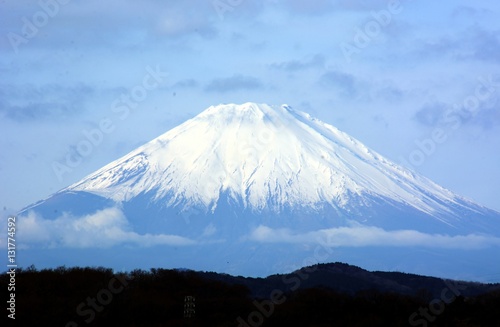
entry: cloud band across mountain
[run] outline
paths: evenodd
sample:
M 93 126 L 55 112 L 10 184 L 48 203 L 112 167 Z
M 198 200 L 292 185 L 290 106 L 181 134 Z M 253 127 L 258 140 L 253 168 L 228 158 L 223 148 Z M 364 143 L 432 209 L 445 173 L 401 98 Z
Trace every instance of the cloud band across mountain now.
M 276 229 L 261 225 L 250 232 L 249 239 L 257 242 L 266 243 L 316 243 L 330 247 L 346 247 L 393 246 L 397 247 L 414 246 L 435 248 L 456 249 L 479 249 L 494 246 L 500 246 L 500 238 L 484 235 L 472 234 L 451 236 L 442 234 L 430 234 L 424 233 L 414 230 L 397 230 L 389 231 L 373 226 L 358 225 L 319 230 L 305 233 L 296 233 L 289 229 L 284 228 Z
M 32 211 L 18 218 L 19 242 L 24 247 L 40 246 L 50 248 L 68 247 L 73 248 L 106 248 L 122 244 L 128 244 L 132 246 L 145 247 L 161 245 L 170 246 L 188 246 L 197 244 L 201 242 L 181 235 L 140 233 L 135 232 L 120 208 L 110 207 L 88 215 L 77 217 L 65 213 L 53 220 L 45 219 L 38 214 Z M 413 230 L 387 230 L 377 227 L 354 223 L 350 226 L 323 229 L 307 232 L 297 232 L 287 228 L 278 228 L 274 229 L 264 225 L 260 225 L 251 231 L 245 238 L 248 242 L 267 243 L 318 244 L 328 247 L 370 247 L 375 246 L 408 247 L 414 246 L 432 248 L 472 250 L 500 246 L 500 238 L 487 235 L 474 234 L 460 235 L 431 234 Z M 201 234 L 202 243 L 211 243 L 210 239 L 219 237 L 215 231 L 209 235 Z
M 120 244 L 129 244 L 143 247 L 159 245 L 182 246 L 194 245 L 196 242 L 192 240 L 181 236 L 164 234 L 139 234 L 133 231 L 127 219 L 121 210 L 116 207 L 110 207 L 91 214 L 79 217 L 75 217 L 68 214 L 64 214 L 53 220 L 45 219 L 38 214 L 31 211 L 26 215 L 18 216 L 18 229 L 19 241 L 24 247 L 41 246 L 52 248 L 64 247 L 79 248 L 105 248 Z

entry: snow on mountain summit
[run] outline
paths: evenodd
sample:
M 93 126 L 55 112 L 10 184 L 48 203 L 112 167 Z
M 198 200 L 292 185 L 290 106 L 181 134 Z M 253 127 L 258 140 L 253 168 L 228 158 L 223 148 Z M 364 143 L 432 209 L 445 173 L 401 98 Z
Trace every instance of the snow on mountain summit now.
M 500 267 L 495 259 L 500 245 L 500 213 L 483 207 L 454 194 L 420 175 L 397 165 L 350 136 L 334 127 L 286 105 L 272 106 L 264 104 L 247 103 L 214 106 L 91 174 L 80 181 L 19 212 L 19 227 L 22 245 L 29 249 L 23 251 L 23 257 L 38 265 L 45 266 L 50 257 L 50 265 L 111 265 L 117 269 L 166 266 L 258 276 L 287 272 L 310 259 L 317 262 L 342 261 L 368 266 L 375 270 L 386 269 L 449 276 L 463 276 L 497 274 Z
M 279 211 L 285 206 L 315 207 L 326 204 L 336 208 L 343 208 L 368 195 L 403 203 L 428 214 L 448 211 L 446 204 L 463 202 L 457 196 L 425 178 L 401 168 L 334 127 L 284 105 L 275 107 L 264 104 L 246 103 L 241 105 L 229 104 L 210 107 L 200 114 L 63 190 L 86 191 L 118 201 L 127 201 L 140 194 L 151 193 L 155 201 L 165 201 L 165 205 L 203 206 L 213 211 L 216 207 L 220 196 L 225 192 L 251 209 Z

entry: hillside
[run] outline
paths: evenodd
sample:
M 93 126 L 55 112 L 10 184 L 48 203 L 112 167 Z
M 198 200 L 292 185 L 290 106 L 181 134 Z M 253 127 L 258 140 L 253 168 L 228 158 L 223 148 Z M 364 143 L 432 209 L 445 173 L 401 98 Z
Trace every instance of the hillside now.
M 496 326 L 500 321 L 497 311 L 500 300 L 500 284 L 488 284 L 447 281 L 438 278 L 391 272 L 370 272 L 360 268 L 341 263 L 334 263 L 305 267 L 291 274 L 270 276 L 266 278 L 247 278 L 209 272 L 198 272 L 187 270 L 152 269 L 148 271 L 140 270 L 114 274 L 110 268 L 60 268 L 45 270 L 37 270 L 32 267 L 17 272 L 17 308 L 16 325 L 35 326 L 79 326 L 89 324 L 93 326 L 244 326 L 249 325 L 272 326 L 297 325 L 304 326 L 346 325 L 353 326 L 426 326 L 421 312 L 427 308 L 434 320 L 432 326 Z M 0 277 L 0 288 L 5 289 L 9 276 L 3 273 Z M 10 319 L 6 325 L 13 325 Z

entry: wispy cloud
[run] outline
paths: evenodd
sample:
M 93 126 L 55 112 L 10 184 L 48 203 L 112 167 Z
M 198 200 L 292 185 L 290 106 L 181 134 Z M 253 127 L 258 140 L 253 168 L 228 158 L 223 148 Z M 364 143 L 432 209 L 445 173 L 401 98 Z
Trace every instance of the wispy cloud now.
M 274 229 L 261 225 L 252 231 L 249 236 L 249 239 L 257 242 L 268 243 L 316 243 L 331 247 L 395 246 L 396 247 L 419 246 L 435 248 L 460 249 L 478 249 L 493 246 L 500 246 L 500 238 L 474 234 L 452 236 L 439 234 L 428 234 L 413 230 L 403 230 L 387 231 L 381 228 L 369 226 L 360 225 L 319 230 L 306 233 L 295 232 L 289 229 Z
M 321 76 L 319 81 L 321 85 L 328 88 L 333 87 L 342 95 L 351 97 L 358 95 L 358 90 L 355 79 L 353 75 L 337 71 L 330 71 L 325 73 Z
M 487 30 L 474 26 L 463 30 L 459 33 L 452 35 L 437 35 L 434 37 L 430 37 L 420 43 L 416 51 L 420 58 L 439 57 L 449 57 L 455 60 L 470 60 L 491 62 L 498 63 L 500 60 L 498 54 L 500 50 L 500 38 L 498 30 Z
M 324 56 L 318 54 L 309 59 L 299 60 L 295 60 L 271 64 L 270 68 L 282 70 L 289 72 L 293 72 L 311 68 L 320 67 L 324 67 L 325 63 L 325 59 Z
M 62 86 L 58 84 L 48 84 L 41 86 L 35 86 L 30 84 L 24 85 L 22 87 L 4 84 L 0 86 L 0 115 L 3 114 L 6 118 L 20 122 L 48 119 L 59 119 L 74 115 L 83 112 L 85 104 L 90 97 L 95 93 L 94 89 L 90 86 L 81 84 L 72 86 Z
M 188 78 L 190 79 L 184 79 L 177 82 L 170 87 L 173 88 L 193 88 L 198 86 L 199 84 L 200 83 L 196 80 L 192 78 Z
M 318 0 L 314 1 L 304 0 L 290 0 L 288 1 L 283 1 L 281 4 L 291 12 L 302 15 L 323 15 L 333 11 L 358 11 L 362 12 L 387 7 L 387 1 L 382 0 L 362 1 L 340 0 L 330 1 L 332 0 Z
M 292 0 L 288 1 L 285 1 L 281 3 L 289 10 L 294 13 L 300 14 L 302 15 L 306 14 L 311 15 L 317 15 L 324 14 L 333 10 L 336 6 L 332 1 L 326 0 L 309 1 L 307 0 Z
M 209 92 L 228 92 L 242 90 L 255 90 L 263 88 L 262 82 L 258 79 L 254 77 L 241 75 L 236 75 L 226 78 L 220 78 L 212 80 L 206 87 L 205 90 Z
M 117 48 L 123 48 L 140 45 L 146 42 L 165 42 L 178 40 L 184 37 L 193 35 L 211 39 L 218 35 L 217 29 L 214 23 L 215 14 L 210 1 L 187 0 L 183 1 L 162 1 L 148 0 L 139 2 L 127 0 L 121 1 L 111 0 L 104 3 L 92 0 L 76 4 L 73 0 L 61 5 L 57 2 L 43 6 L 38 1 L 30 4 L 18 2 L 10 2 L 2 5 L 2 10 L 10 13 L 3 16 L 0 25 L 4 31 L 17 34 L 23 36 L 23 17 L 30 19 L 38 13 L 45 13 L 50 8 L 50 18 L 37 29 L 37 38 L 43 31 L 43 42 L 32 42 L 28 39 L 30 48 L 58 49 L 71 47 L 75 44 L 97 48 L 107 48 L 111 45 Z M 7 38 L 0 38 L 0 46 L 8 44 Z M 112 15 L 106 14 L 113 11 Z
M 126 218 L 120 209 L 115 207 L 111 207 L 82 217 L 76 217 L 66 214 L 64 214 L 53 220 L 48 220 L 31 211 L 27 215 L 19 216 L 17 224 L 18 236 L 18 240 L 21 245 L 27 247 L 39 246 L 53 248 L 61 247 L 84 248 L 102 248 L 109 247 L 120 244 L 133 244 L 139 246 L 170 245 L 175 246 L 185 246 L 195 244 L 195 241 L 177 235 L 157 234 L 139 234 L 133 231 Z
M 421 124 L 425 126 L 430 126 L 432 127 L 443 124 L 443 119 L 445 115 L 446 110 L 449 109 L 449 105 L 444 103 L 435 101 L 436 102 L 427 103 L 422 106 L 414 115 L 414 120 Z
M 479 126 L 486 129 L 500 125 L 500 97 L 494 96 L 487 101 L 479 102 L 476 108 L 467 107 L 463 105 L 459 106 L 452 106 L 452 105 L 436 101 L 425 104 L 414 114 L 414 120 L 423 126 L 432 127 L 445 127 L 454 124 L 458 124 L 458 126 Z

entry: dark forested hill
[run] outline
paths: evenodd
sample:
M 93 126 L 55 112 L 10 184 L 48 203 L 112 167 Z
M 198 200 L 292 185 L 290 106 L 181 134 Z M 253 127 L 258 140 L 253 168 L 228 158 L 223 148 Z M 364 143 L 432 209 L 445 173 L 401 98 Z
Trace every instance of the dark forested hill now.
M 109 268 L 69 268 L 61 267 L 49 270 L 21 269 L 16 272 L 16 307 L 15 320 L 9 319 L 5 313 L 2 319 L 10 325 L 25 326 L 206 326 L 474 326 L 500 326 L 500 319 L 496 313 L 500 303 L 500 285 L 453 281 L 396 272 L 372 272 L 340 262 L 306 267 L 286 275 L 273 275 L 266 278 L 248 278 L 210 272 L 198 272 L 187 270 L 152 269 L 148 271 L 139 270 L 123 273 L 115 273 Z M 0 277 L 0 287 L 6 300 L 10 276 L 4 273 Z

